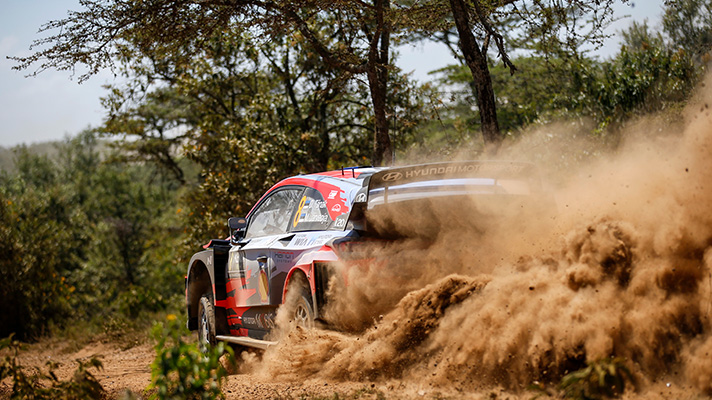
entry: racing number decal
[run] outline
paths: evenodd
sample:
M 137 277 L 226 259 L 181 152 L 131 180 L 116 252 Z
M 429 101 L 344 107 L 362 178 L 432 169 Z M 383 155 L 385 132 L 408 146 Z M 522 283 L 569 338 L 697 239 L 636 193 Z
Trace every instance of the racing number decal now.
M 293 221 L 293 227 L 296 227 L 300 221 L 301 213 L 302 215 L 302 210 L 305 204 L 307 199 L 307 195 L 304 195 L 300 201 L 298 208 Z

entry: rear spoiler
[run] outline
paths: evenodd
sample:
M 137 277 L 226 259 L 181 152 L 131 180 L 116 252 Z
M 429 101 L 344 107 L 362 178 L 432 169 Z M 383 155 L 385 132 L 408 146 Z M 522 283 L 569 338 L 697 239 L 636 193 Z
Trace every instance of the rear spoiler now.
M 505 181 L 525 183 L 529 195 L 542 191 L 541 179 L 538 170 L 534 164 L 522 162 L 504 161 L 464 161 L 424 164 L 384 169 L 375 173 L 364 181 L 364 186 L 358 193 L 355 199 L 354 205 L 366 203 L 371 203 L 372 196 L 381 197 L 383 202 L 389 202 L 389 193 L 427 192 L 433 195 L 433 189 L 444 195 L 453 194 L 457 192 L 503 194 L 507 192 L 502 185 Z M 392 192 L 391 188 L 397 191 Z
M 453 162 L 425 164 L 385 169 L 372 175 L 368 184 L 369 190 L 414 182 L 449 179 L 472 178 L 511 179 L 524 180 L 539 179 L 538 172 L 534 164 L 521 162 L 497 161 L 467 161 L 463 162 Z

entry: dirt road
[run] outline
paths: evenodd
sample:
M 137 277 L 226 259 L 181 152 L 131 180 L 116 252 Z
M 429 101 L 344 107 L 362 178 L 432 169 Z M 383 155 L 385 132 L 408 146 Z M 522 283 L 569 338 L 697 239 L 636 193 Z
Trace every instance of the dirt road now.
M 128 391 L 142 398 L 148 398 L 151 393 L 147 389 L 151 381 L 151 372 L 150 365 L 156 355 L 151 344 L 147 343 L 124 349 L 117 343 L 93 342 L 78 350 L 72 350 L 73 343 L 49 339 L 29 346 L 20 354 L 19 363 L 26 367 L 38 367 L 46 371 L 47 362 L 52 361 L 59 364 L 59 368 L 55 371 L 59 378 L 63 380 L 68 378 L 77 367 L 75 360 L 86 360 L 94 356 L 100 357 L 104 367 L 100 372 L 92 371 L 107 392 L 107 397 L 111 399 L 122 399 Z M 316 379 L 295 382 L 288 379 L 266 379 L 259 374 L 245 373 L 233 373 L 228 378 L 222 390 L 228 399 L 331 399 L 335 398 L 372 399 L 386 398 L 390 399 L 425 398 L 479 398 L 477 394 L 450 393 L 446 390 L 420 386 L 394 380 L 375 382 L 339 382 Z M 6 379 L 0 385 L 0 398 L 5 399 L 11 396 L 11 383 Z M 497 390 L 483 391 L 483 396 L 490 398 L 497 394 Z
M 554 388 L 550 388 L 549 394 L 527 389 L 514 391 L 495 386 L 458 391 L 453 385 L 435 386 L 430 383 L 393 379 L 377 379 L 373 381 L 337 381 L 321 378 L 295 380 L 286 375 L 267 378 L 261 372 L 236 373 L 229 376 L 223 390 L 228 399 L 452 399 L 513 399 L 558 398 Z M 128 390 L 140 398 L 147 398 L 151 395 L 146 389 L 151 382 L 150 365 L 154 357 L 154 350 L 148 343 L 125 349 L 114 343 L 91 343 L 78 350 L 72 350 L 72 343 L 47 340 L 30 346 L 20 354 L 20 363 L 26 366 L 44 367 L 48 360 L 60 363 L 57 373 L 61 380 L 67 378 L 76 368 L 76 360 L 85 360 L 93 356 L 101 356 L 105 368 L 96 375 L 110 399 L 122 399 Z M 643 389 L 627 391 L 623 399 L 696 399 L 709 398 L 690 386 L 680 386 L 663 381 L 649 384 Z M 11 395 L 10 383 L 6 380 L 0 384 L 0 398 L 5 399 Z

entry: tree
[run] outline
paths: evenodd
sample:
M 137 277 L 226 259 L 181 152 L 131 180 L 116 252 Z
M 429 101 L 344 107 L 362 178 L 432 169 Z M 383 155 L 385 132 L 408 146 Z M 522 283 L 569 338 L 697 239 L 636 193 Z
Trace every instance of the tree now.
M 255 37 L 263 37 L 265 44 L 276 41 L 288 34 L 298 34 L 327 65 L 350 74 L 366 74 L 374 115 L 373 163 L 377 165 L 391 160 L 392 154 L 386 105 L 391 35 L 390 0 L 374 0 L 370 5 L 357 0 L 344 0 L 332 2 L 297 2 L 263 1 L 227 2 L 219 0 L 199 1 L 185 1 L 163 0 L 149 2 L 116 0 L 109 2 L 81 0 L 83 11 L 71 11 L 66 19 L 49 22 L 41 31 L 60 29 L 60 33 L 35 41 L 34 46 L 50 46 L 27 57 L 13 58 L 18 61 L 17 70 L 37 65 L 36 73 L 48 68 L 74 71 L 78 65 L 88 68 L 80 76 L 80 82 L 103 68 L 136 59 L 136 50 L 147 59 L 162 59 L 165 54 L 180 54 L 188 60 L 219 32 L 253 32 Z
M 329 2 L 309 1 L 304 2 L 251 0 L 239 2 L 218 0 L 196 1 L 161 0 L 153 1 L 112 1 L 82 0 L 83 10 L 70 12 L 68 18 L 45 25 L 42 30 L 60 29 L 60 33 L 36 41 L 35 46 L 50 45 L 28 57 L 16 58 L 18 70 L 38 64 L 38 71 L 48 68 L 72 69 L 84 64 L 88 69 L 79 78 L 84 79 L 104 67 L 144 59 L 163 59 L 165 54 L 180 54 L 187 63 L 219 32 L 249 32 L 262 39 L 259 47 L 292 35 L 304 43 L 304 50 L 317 54 L 325 65 L 352 77 L 363 75 L 367 78 L 374 119 L 372 160 L 375 165 L 391 161 L 393 152 L 389 129 L 389 119 L 394 113 L 388 109 L 388 77 L 392 70 L 390 63 L 390 45 L 407 32 L 418 31 L 429 33 L 452 29 L 457 31 L 460 50 L 471 72 L 485 141 L 491 149 L 496 149 L 502 138 L 496 112 L 496 103 L 489 70 L 488 55 L 491 42 L 500 59 L 512 74 L 516 69 L 509 57 L 507 45 L 546 53 L 567 51 L 575 54 L 580 43 L 592 44 L 601 43 L 603 29 L 611 18 L 613 0 L 499 0 L 495 1 L 475 0 L 440 0 L 423 3 L 409 1 L 373 0 L 368 3 L 358 0 L 342 0 Z M 178 74 L 184 64 L 176 62 Z
M 598 125 L 597 131 L 613 133 L 635 114 L 645 114 L 667 109 L 676 104 L 682 103 L 690 96 L 699 76 L 693 62 L 691 55 L 679 48 L 671 48 L 665 43 L 661 34 L 650 31 L 646 23 L 635 23 L 622 33 L 623 41 L 619 53 L 611 59 L 598 63 L 590 61 L 571 65 L 570 74 L 573 78 L 572 92 L 575 96 L 556 98 L 556 105 L 576 115 L 590 116 Z
M 497 113 L 497 101 L 493 87 L 490 69 L 494 64 L 489 62 L 491 47 L 505 68 L 513 75 L 518 69 L 508 55 L 512 49 L 524 50 L 526 55 L 562 59 L 569 58 L 575 61 L 580 57 L 580 45 L 599 47 L 604 37 L 603 28 L 611 21 L 613 0 L 560 1 L 556 0 L 539 1 L 517 0 L 449 0 L 446 8 L 441 1 L 428 3 L 417 10 L 419 20 L 412 22 L 411 29 L 419 33 L 416 38 L 430 37 L 445 44 L 470 70 L 473 92 L 478 108 L 483 137 L 489 152 L 495 152 L 504 136 L 500 129 Z
M 494 93 L 486 55 L 487 47 L 483 45 L 482 52 L 472 32 L 470 17 L 470 11 L 464 0 L 450 0 L 452 12 L 459 37 L 459 46 L 461 50 L 472 75 L 480 115 L 483 137 L 486 143 L 490 144 L 495 152 L 502 139 L 497 118 Z M 507 56 L 505 52 L 500 52 L 503 62 L 510 68 L 513 74 L 516 69 Z M 476 0 L 473 4 L 476 8 L 480 6 Z M 486 17 L 479 21 L 486 23 Z M 479 12 L 479 8 L 474 9 Z
M 123 137 L 122 146 L 130 160 L 145 160 L 154 162 L 182 183 L 186 157 L 200 169 L 200 176 L 190 176 L 186 183 L 191 185 L 186 199 L 191 209 L 187 223 L 191 247 L 208 238 L 224 234 L 224 222 L 230 216 L 245 215 L 268 186 L 285 176 L 307 171 L 324 170 L 332 163 L 349 164 L 361 159 L 372 123 L 368 111 L 368 94 L 354 85 L 348 76 L 321 63 L 317 54 L 301 50 L 303 43 L 299 36 L 290 35 L 258 47 L 252 34 L 229 31 L 218 34 L 189 56 L 183 53 L 151 53 L 150 63 L 131 63 L 131 87 L 114 87 L 105 102 L 110 115 L 102 132 Z
M 21 340 L 31 340 L 47 332 L 49 327 L 63 327 L 68 320 L 79 320 L 97 317 L 104 323 L 123 317 L 136 317 L 140 311 L 161 309 L 171 303 L 170 298 L 179 296 L 184 267 L 176 264 L 175 248 L 181 239 L 177 233 L 176 186 L 158 178 L 152 165 L 126 165 L 106 162 L 106 147 L 96 140 L 95 132 L 87 131 L 58 145 L 58 154 L 55 158 L 31 154 L 26 147 L 14 148 L 16 172 L 0 174 L 0 267 L 4 273 L 0 285 L 0 337 L 14 332 Z
M 516 75 L 511 75 L 508 70 L 493 67 L 490 62 L 490 71 L 493 90 L 498 94 L 495 98 L 499 125 L 504 132 L 515 132 L 556 112 L 556 100 L 574 96 L 570 79 L 570 69 L 563 60 L 551 57 L 547 60 L 542 57 L 532 56 L 520 56 L 511 60 L 519 67 Z M 439 87 L 449 89 L 452 107 L 461 109 L 452 117 L 466 120 L 464 125 L 479 128 L 478 116 L 463 111 L 476 109 L 477 105 L 476 97 L 471 89 L 472 80 L 471 71 L 465 66 L 451 65 L 437 71 Z
M 86 240 L 86 233 L 82 230 L 85 220 L 84 216 L 74 207 L 71 190 L 63 183 L 52 162 L 47 157 L 30 154 L 25 147 L 15 148 L 17 174 L 3 174 L 0 179 L 0 267 L 4 273 L 0 285 L 0 336 L 5 337 L 14 331 L 21 340 L 33 339 L 44 333 L 49 324 L 61 322 L 70 312 L 69 302 L 66 296 L 70 294 L 71 287 L 67 278 L 70 273 L 80 268 L 85 255 L 83 244 Z
M 704 64 L 703 57 L 711 51 L 712 47 L 712 1 L 708 0 L 669 0 L 666 3 L 662 21 L 664 31 L 670 39 L 672 45 L 684 49 L 688 54 L 692 55 L 698 64 Z

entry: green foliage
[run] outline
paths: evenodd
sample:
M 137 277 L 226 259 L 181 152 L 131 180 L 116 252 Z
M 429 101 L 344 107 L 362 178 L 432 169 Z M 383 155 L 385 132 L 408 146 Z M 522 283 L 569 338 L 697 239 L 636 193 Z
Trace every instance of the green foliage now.
M 279 179 L 294 174 L 368 163 L 374 129 L 385 121 L 375 115 L 374 90 L 387 92 L 379 108 L 387 114 L 387 130 L 399 156 L 420 163 L 424 157 L 443 158 L 465 150 L 469 157 L 483 151 L 477 103 L 470 71 L 463 65 L 444 68 L 438 87 L 418 85 L 389 63 L 388 41 L 399 42 L 409 33 L 438 33 L 456 54 L 458 50 L 448 2 L 393 3 L 375 20 L 373 11 L 390 3 L 381 2 L 364 12 L 362 3 L 348 0 L 298 4 L 275 2 L 236 6 L 213 0 L 202 2 L 161 0 L 150 2 L 87 1 L 63 20 L 49 23 L 45 29 L 61 28 L 59 33 L 37 43 L 51 46 L 19 61 L 19 69 L 38 62 L 42 68 L 68 69 L 83 63 L 90 68 L 80 80 L 108 65 L 127 77 L 125 86 L 112 87 L 104 101 L 109 116 L 100 133 L 117 139 L 116 151 L 109 153 L 91 131 L 61 144 L 56 157 L 34 156 L 25 148 L 16 149 L 15 169 L 0 176 L 0 267 L 5 275 L 0 287 L 0 336 L 15 332 L 20 339 L 31 339 L 71 318 L 111 321 L 106 328 L 117 330 L 142 314 L 180 305 L 185 260 L 206 239 L 226 236 L 226 218 L 246 215 L 262 193 Z M 634 116 L 676 107 L 687 99 L 698 80 L 709 43 L 709 0 L 669 1 L 662 34 L 651 32 L 646 24 L 638 24 L 623 32 L 624 44 L 616 57 L 602 62 L 577 53 L 575 36 L 599 39 L 570 29 L 573 16 L 597 33 L 611 15 L 590 11 L 607 9 L 613 0 L 577 2 L 567 9 L 547 0 L 513 11 L 512 4 L 467 3 L 478 19 L 473 34 L 482 41 L 489 37 L 502 58 L 507 58 L 503 40 L 528 52 L 511 61 L 519 68 L 515 75 L 491 62 L 486 70 L 494 85 L 500 127 L 512 137 L 529 124 L 544 123 L 562 116 L 576 120 L 589 117 L 604 140 Z M 383 52 L 371 51 L 379 26 Z M 685 43 L 687 31 L 695 32 L 691 46 Z
M 571 71 L 574 81 L 573 90 L 579 92 L 577 97 L 559 98 L 557 103 L 571 111 L 592 117 L 599 124 L 599 130 L 609 127 L 617 127 L 635 114 L 644 114 L 664 109 L 687 99 L 698 79 L 698 75 L 689 54 L 681 50 L 674 50 L 667 47 L 660 36 L 649 32 L 647 25 L 634 24 L 623 36 L 626 40 L 617 56 L 611 60 L 600 64 L 575 64 Z
M 667 5 L 663 14 L 662 23 L 665 34 L 669 37 L 673 48 L 680 48 L 693 57 L 696 63 L 705 65 L 710 59 L 710 51 L 712 47 L 712 0 L 670 0 Z
M 560 97 L 567 97 L 571 95 L 571 85 L 567 82 L 570 76 L 562 60 L 553 58 L 549 59 L 533 56 L 521 56 L 512 60 L 518 67 L 518 71 L 513 75 L 505 68 L 490 66 L 491 75 L 496 96 L 498 118 L 501 129 L 508 132 L 514 132 L 547 116 L 556 111 L 554 100 Z M 449 89 L 450 101 L 448 107 L 452 110 L 449 116 L 450 122 L 455 129 L 467 129 L 470 133 L 479 130 L 479 119 L 476 100 L 473 93 L 471 75 L 468 68 L 462 65 L 451 65 L 435 72 L 440 75 L 437 81 L 440 87 Z
M 183 340 L 183 335 L 187 333 L 182 325 L 173 315 L 169 315 L 167 327 L 157 322 L 152 331 L 152 335 L 156 342 L 155 348 L 157 356 L 152 365 L 152 382 L 148 389 L 156 389 L 150 399 L 205 399 L 226 398 L 220 389 L 228 373 L 220 362 L 220 357 L 226 353 L 229 358 L 235 357 L 232 349 L 221 342 L 203 354 L 195 343 L 188 343 Z
M 86 132 L 60 145 L 57 158 L 33 155 L 24 148 L 16 148 L 16 172 L 0 175 L 0 265 L 5 277 L 0 282 L 0 293 L 4 300 L 0 305 L 0 334 L 7 335 L 14 332 L 22 340 L 34 339 L 46 332 L 49 326 L 61 327 L 70 319 L 107 320 L 117 314 L 136 319 L 143 311 L 157 311 L 178 304 L 182 286 L 183 267 L 178 264 L 173 249 L 182 239 L 173 233 L 178 232 L 177 194 L 175 186 L 160 179 L 152 166 L 131 165 L 105 162 L 94 133 Z
M 78 366 L 71 378 L 65 381 L 59 379 L 56 375 L 57 363 L 47 362 L 48 370 L 47 374 L 37 368 L 33 368 L 29 374 L 25 372 L 26 368 L 19 364 L 17 357 L 22 345 L 11 336 L 0 341 L 0 352 L 7 349 L 9 353 L 0 364 L 0 381 L 10 377 L 12 381 L 12 393 L 9 399 L 64 400 L 99 399 L 104 395 L 104 389 L 95 377 L 89 370 L 93 368 L 99 373 L 103 368 L 101 361 L 94 356 L 87 361 L 77 360 Z
M 3 272 L 3 278 L 0 282 L 0 294 L 4 301 L 0 305 L 0 334 L 5 335 L 15 332 L 20 339 L 40 335 L 50 321 L 60 321 L 71 312 L 68 296 L 74 289 L 67 276 L 70 272 L 78 269 L 84 252 L 82 242 L 86 240 L 86 234 L 81 230 L 86 218 L 74 207 L 70 190 L 57 182 L 56 172 L 50 162 L 45 158 L 30 155 L 20 149 L 17 154 L 18 176 L 2 175 L 0 189 L 0 266 Z
M 560 385 L 565 398 L 581 400 L 593 400 L 605 398 L 618 397 L 625 391 L 626 381 L 633 383 L 633 378 L 623 359 L 619 358 L 613 358 L 611 359 L 604 359 L 588 363 L 587 367 L 577 371 L 568 374 L 562 378 Z
M 274 34 L 269 44 L 239 29 L 228 29 L 207 39 L 199 49 L 191 49 L 190 54 L 135 50 L 132 57 L 149 57 L 156 61 L 148 65 L 135 61 L 127 63 L 125 73 L 134 81 L 134 85 L 114 88 L 105 101 L 110 117 L 102 130 L 106 134 L 121 138 L 122 154 L 126 159 L 150 161 L 175 177 L 177 181 L 186 183 L 184 222 L 187 230 L 186 247 L 192 250 L 209 238 L 225 236 L 225 221 L 232 216 L 244 216 L 267 188 L 285 176 L 353 165 L 365 165 L 370 154 L 369 144 L 374 123 L 369 104 L 369 88 L 346 73 L 322 63 L 317 54 L 307 51 L 304 36 L 293 33 Z M 389 73 L 390 96 L 387 105 L 395 121 L 391 129 L 396 145 L 405 147 L 417 121 L 422 118 L 418 108 L 417 88 L 395 69 Z M 200 170 L 197 177 L 183 172 L 181 160 L 187 160 Z M 331 26 L 323 25 L 326 38 Z
M 562 117 L 574 119 L 589 118 L 596 124 L 592 134 L 603 136 L 611 134 L 612 141 L 621 127 L 633 117 L 678 107 L 689 98 L 703 71 L 699 61 L 709 50 L 708 36 L 712 22 L 709 17 L 709 0 L 682 0 L 668 3 L 665 14 L 664 32 L 652 32 L 646 23 L 635 23 L 621 34 L 623 41 L 620 52 L 612 59 L 601 61 L 571 52 L 559 43 L 545 51 L 541 46 L 549 46 L 545 41 L 529 39 L 521 42 L 516 38 L 510 38 L 516 45 L 533 51 L 512 60 L 518 71 L 511 77 L 508 68 L 500 68 L 491 63 L 489 68 L 496 97 L 498 118 L 501 128 L 513 136 L 522 128 L 534 123 L 544 123 Z M 439 86 L 448 90 L 438 121 L 421 126 L 419 131 L 429 145 L 425 148 L 456 148 L 472 142 L 479 128 L 479 113 L 474 89 L 468 68 L 461 63 L 440 70 Z M 446 31 L 438 38 L 452 47 L 452 33 Z M 694 45 L 687 37 L 688 31 L 693 33 Z M 508 20 L 502 20 L 502 30 Z

